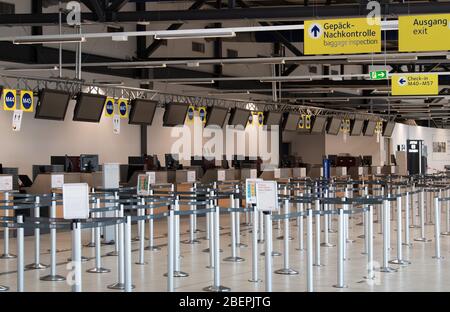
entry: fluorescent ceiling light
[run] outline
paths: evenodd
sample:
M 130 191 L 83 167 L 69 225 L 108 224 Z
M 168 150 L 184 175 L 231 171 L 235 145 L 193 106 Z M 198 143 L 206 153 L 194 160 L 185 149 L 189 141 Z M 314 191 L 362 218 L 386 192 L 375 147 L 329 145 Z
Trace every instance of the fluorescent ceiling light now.
M 79 37 L 71 37 L 63 38 L 65 37 L 57 38 L 43 38 L 39 39 L 35 38 L 29 38 L 17 39 L 12 42 L 17 45 L 26 44 L 49 44 L 56 43 L 54 44 L 61 43 L 76 43 L 85 42 L 86 38 L 83 36 Z
M 312 81 L 312 78 L 305 78 L 287 77 L 273 77 L 275 78 L 264 79 L 260 79 L 261 84 L 262 83 L 267 82 L 275 82 L 292 81 Z
M 166 68 L 167 66 L 167 64 L 155 64 L 155 65 L 137 66 L 132 67 L 128 66 L 118 65 L 111 65 L 107 67 L 110 69 L 145 69 L 162 68 Z
M 195 67 L 199 67 L 200 65 L 200 63 L 198 62 L 187 62 L 186 65 L 188 67 L 192 67 L 190 68 Z
M 171 32 L 165 33 L 155 34 L 154 37 L 155 40 L 163 40 L 180 39 L 203 38 L 207 38 L 230 37 L 235 37 L 236 33 L 232 31 L 212 32 L 203 32 L 200 30 L 198 30 L 194 32 L 176 33 L 169 33 Z
M 166 82 L 166 83 L 174 85 L 178 85 L 191 84 L 191 85 L 198 84 L 213 84 L 216 82 L 213 80 L 210 80 L 206 81 L 186 81 Z
M 377 55 L 376 57 L 366 56 L 363 57 L 359 56 L 351 57 L 351 56 L 347 58 L 347 62 L 351 63 L 356 62 L 378 62 L 391 61 L 389 62 L 396 61 L 415 61 L 418 59 L 417 56 L 392 56 L 385 54 L 381 55 Z
M 124 35 L 115 35 L 114 37 L 114 35 L 111 37 L 112 41 L 117 41 L 121 42 L 119 41 L 125 42 L 123 41 L 128 41 L 128 36 Z
M 51 66 L 53 67 L 49 67 L 43 68 L 45 67 L 37 68 L 4 68 L 3 71 L 12 72 L 23 72 L 40 71 L 55 71 L 59 69 L 58 66 Z

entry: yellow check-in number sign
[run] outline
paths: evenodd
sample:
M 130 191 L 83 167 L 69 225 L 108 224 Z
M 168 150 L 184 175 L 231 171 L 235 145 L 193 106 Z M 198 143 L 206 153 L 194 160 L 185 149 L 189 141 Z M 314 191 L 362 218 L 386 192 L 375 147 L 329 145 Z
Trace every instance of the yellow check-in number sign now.
M 436 14 L 432 15 L 401 16 L 399 16 L 399 51 L 403 52 L 426 51 L 431 51 L 450 50 L 450 14 Z
M 391 76 L 392 90 L 392 95 L 437 95 L 439 92 L 438 74 L 399 74 Z
M 337 19 L 319 20 L 305 21 L 304 25 L 304 52 L 306 55 L 319 54 L 343 54 L 370 53 L 381 52 L 381 23 L 377 20 L 362 18 L 351 18 L 347 19 Z

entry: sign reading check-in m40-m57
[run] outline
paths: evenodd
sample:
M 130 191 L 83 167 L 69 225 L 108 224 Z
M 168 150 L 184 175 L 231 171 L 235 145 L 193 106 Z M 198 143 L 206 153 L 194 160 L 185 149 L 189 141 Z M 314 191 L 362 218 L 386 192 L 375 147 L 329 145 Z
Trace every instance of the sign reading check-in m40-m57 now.
M 399 17 L 399 51 L 403 52 L 426 51 L 431 51 L 450 50 L 450 14 L 436 14 L 434 15 L 404 16 Z
M 348 19 L 339 19 L 321 20 L 305 21 L 304 28 L 304 52 L 306 55 L 317 54 L 343 54 L 370 53 L 381 52 L 381 22 L 370 23 L 368 18 L 350 18 Z
M 392 95 L 437 95 L 439 92 L 438 74 L 418 73 L 416 74 L 396 74 L 391 76 L 392 88 Z

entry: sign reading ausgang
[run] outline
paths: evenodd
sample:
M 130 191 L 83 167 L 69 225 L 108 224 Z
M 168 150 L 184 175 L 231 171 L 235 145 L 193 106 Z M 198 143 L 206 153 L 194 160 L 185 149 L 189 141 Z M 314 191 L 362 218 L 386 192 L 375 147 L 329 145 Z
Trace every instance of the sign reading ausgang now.
M 304 26 L 304 53 L 309 55 L 314 54 L 341 54 L 370 53 L 381 52 L 381 23 L 368 23 L 368 19 L 364 18 L 351 18 L 349 19 L 337 19 L 323 20 L 305 21 Z
M 4 103 L 3 106 L 4 110 L 9 111 L 14 111 L 16 107 L 16 90 L 10 89 L 4 89 L 3 94 Z
M 450 14 L 436 14 L 434 15 L 406 16 L 399 17 L 399 51 L 403 52 L 420 51 L 431 51 L 450 50 Z
M 391 76 L 392 90 L 392 95 L 436 95 L 439 93 L 438 76 L 437 74 L 397 74 Z
M 34 103 L 33 92 L 33 91 L 22 90 L 20 93 L 20 104 L 21 110 L 23 110 L 25 112 L 33 112 Z

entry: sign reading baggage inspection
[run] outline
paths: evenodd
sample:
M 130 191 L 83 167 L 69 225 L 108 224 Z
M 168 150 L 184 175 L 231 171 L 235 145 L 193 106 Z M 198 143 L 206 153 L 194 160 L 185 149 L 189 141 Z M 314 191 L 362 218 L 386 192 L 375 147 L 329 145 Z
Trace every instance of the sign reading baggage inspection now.
M 450 29 L 450 14 L 436 14 L 432 15 L 404 16 L 399 16 L 399 51 L 403 52 L 426 51 L 431 51 L 450 50 Z
M 304 26 L 304 54 L 308 55 L 315 54 L 343 54 L 370 53 L 381 52 L 381 23 L 368 23 L 368 19 L 364 18 L 351 18 L 349 19 L 337 19 L 323 20 L 305 21 Z
M 439 93 L 438 76 L 437 74 L 397 74 L 391 76 L 392 82 L 392 95 L 436 95 Z

